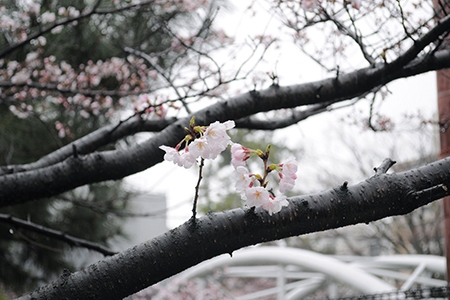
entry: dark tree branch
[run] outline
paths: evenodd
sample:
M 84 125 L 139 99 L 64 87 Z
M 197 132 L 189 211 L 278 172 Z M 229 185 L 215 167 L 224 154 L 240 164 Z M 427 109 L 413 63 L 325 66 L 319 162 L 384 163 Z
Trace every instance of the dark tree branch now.
M 0 223 L 10 224 L 17 228 L 23 228 L 30 231 L 34 232 L 56 239 L 60 240 L 67 243 L 72 246 L 81 247 L 96 251 L 106 256 L 111 256 L 117 254 L 117 253 L 97 243 L 92 242 L 69 235 L 63 232 L 48 228 L 32 222 L 23 220 L 12 216 L 4 214 L 0 214 Z
M 162 161 L 164 152 L 157 147 L 164 144 L 174 146 L 184 137 L 184 127 L 188 126 L 192 115 L 186 118 L 178 120 L 165 128 L 143 143 L 124 150 L 97 152 L 77 158 L 71 157 L 72 151 L 71 145 L 68 150 L 69 156 L 66 160 L 40 168 L 24 172 L 9 174 L 0 177 L 0 207 L 55 195 L 82 185 L 109 180 L 116 180 L 144 170 Z M 450 51 L 445 50 L 417 58 L 405 66 L 397 64 L 381 64 L 374 68 L 366 68 L 334 78 L 303 84 L 284 87 L 274 85 L 264 90 L 245 93 L 225 101 L 221 101 L 194 113 L 198 124 L 209 124 L 215 121 L 235 120 L 251 116 L 257 113 L 316 104 L 342 101 L 358 97 L 377 87 L 384 85 L 396 79 L 415 75 L 429 71 L 450 67 Z M 82 154 L 82 146 L 77 145 L 78 150 Z M 398 66 L 397 70 L 391 67 Z
M 35 88 L 41 90 L 51 91 L 56 92 L 67 95 L 81 94 L 88 97 L 103 96 L 115 96 L 122 97 L 135 95 L 139 95 L 145 93 L 156 92 L 153 90 L 125 91 L 114 90 L 96 89 L 84 89 L 62 88 L 58 84 L 46 83 L 33 82 L 21 83 L 14 83 L 10 81 L 0 81 L 0 87 L 4 88 L 19 87 L 21 88 L 26 87 Z
M 37 161 L 29 164 L 5 166 L 0 167 L 0 176 L 6 174 L 28 171 L 50 166 L 56 163 L 60 162 L 73 155 L 73 147 L 75 146 L 78 154 L 85 155 L 93 152 L 101 147 L 117 141 L 127 136 L 133 135 L 138 132 L 159 132 L 177 119 L 173 118 L 157 120 L 147 120 L 136 117 L 122 122 L 101 128 L 43 157 Z
M 82 145 L 81 149 L 76 146 L 77 152 L 79 151 L 83 154 L 91 153 L 101 147 L 115 142 L 126 136 L 132 135 L 138 132 L 156 132 L 160 131 L 177 120 L 176 118 L 157 120 L 145 120 L 137 117 L 123 121 L 116 125 L 112 125 L 101 128 L 45 156 L 33 163 L 22 165 L 12 165 L 0 167 L 0 175 L 8 174 L 27 171 L 48 166 L 64 160 L 72 154 L 74 145 Z M 297 123 L 311 116 L 331 110 L 327 107 L 333 103 L 326 103 L 314 105 L 304 110 L 298 111 L 292 111 L 291 115 L 287 118 L 265 121 L 252 118 L 244 118 L 236 120 L 236 128 L 254 129 L 263 130 L 271 130 L 284 128 Z
M 424 50 L 428 46 L 432 45 L 432 43 L 440 39 L 441 35 L 445 34 L 446 35 L 448 34 L 448 30 L 450 27 L 450 15 L 438 20 L 437 25 L 431 29 L 419 39 L 415 41 L 412 47 L 411 47 L 391 63 L 389 65 L 389 69 L 396 69 L 399 67 L 404 66 L 415 59 L 416 59 L 420 52 Z
M 449 195 L 450 177 L 450 157 L 406 172 L 395 174 L 380 174 L 357 184 L 344 188 L 338 187 L 324 192 L 303 196 L 297 196 L 289 199 L 290 204 L 279 213 L 272 216 L 262 209 L 253 210 L 240 208 L 218 213 L 209 214 L 197 220 L 195 227 L 190 221 L 156 238 L 92 265 L 87 268 L 40 288 L 31 294 L 20 298 L 21 300 L 32 299 L 120 299 L 182 271 L 203 261 L 224 253 L 229 253 L 246 246 L 278 239 L 360 223 L 366 223 L 390 216 L 404 214 L 435 200 L 442 195 Z M 440 189 L 439 193 L 427 193 L 431 189 Z
M 255 129 L 260 130 L 273 130 L 287 127 L 297 123 L 307 118 L 321 113 L 330 110 L 329 106 L 331 103 L 320 104 L 314 105 L 304 110 L 299 111 L 294 109 L 289 115 L 284 118 L 280 118 L 268 120 L 262 120 L 250 117 L 243 118 L 235 121 L 236 128 Z

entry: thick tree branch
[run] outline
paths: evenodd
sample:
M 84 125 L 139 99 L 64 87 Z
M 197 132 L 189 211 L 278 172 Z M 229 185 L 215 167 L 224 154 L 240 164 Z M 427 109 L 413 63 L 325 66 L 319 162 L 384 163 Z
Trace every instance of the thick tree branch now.
M 77 153 L 85 155 L 93 152 L 101 147 L 115 142 L 127 136 L 130 136 L 139 132 L 159 132 L 177 119 L 173 118 L 156 120 L 146 120 L 138 117 L 134 117 L 122 122 L 104 127 L 97 130 L 41 158 L 37 161 L 29 164 L 5 166 L 0 167 L 0 176 L 6 174 L 28 171 L 49 166 L 62 161 L 73 155 L 73 147 L 76 147 Z
M 176 121 L 176 118 L 156 120 L 145 120 L 137 117 L 121 122 L 116 125 L 110 125 L 99 129 L 41 158 L 37 161 L 32 163 L 21 165 L 12 165 L 0 167 L 0 175 L 8 174 L 27 171 L 49 166 L 62 161 L 69 157 L 73 154 L 73 145 L 82 154 L 86 154 L 91 153 L 101 147 L 115 142 L 125 137 L 140 132 L 158 132 Z M 332 104 L 325 103 L 314 105 L 302 111 L 292 111 L 288 118 L 267 121 L 250 118 L 244 118 L 236 120 L 236 128 L 267 130 L 271 130 L 284 128 L 297 123 L 311 116 L 330 110 L 328 106 Z
M 145 142 L 127 149 L 94 153 L 76 158 L 69 156 L 66 160 L 41 168 L 24 172 L 3 175 L 0 179 L 0 207 L 20 203 L 45 197 L 50 197 L 82 185 L 109 180 L 116 180 L 144 170 L 162 161 L 164 152 L 157 147 L 164 144 L 174 146 L 184 137 L 184 127 L 188 126 L 191 116 L 178 120 Z M 248 92 L 225 101 L 221 101 L 193 114 L 199 124 L 209 124 L 215 121 L 236 120 L 262 112 L 308 105 L 342 101 L 363 95 L 373 89 L 388 83 L 396 79 L 419 74 L 428 71 L 450 67 L 450 51 L 444 50 L 415 59 L 405 66 L 401 66 L 396 70 L 392 69 L 391 65 L 382 64 L 374 68 L 366 68 L 334 78 L 303 84 L 284 87 L 278 86 L 272 86 L 265 90 Z M 82 153 L 78 144 L 77 149 Z
M 438 21 L 437 25 L 431 29 L 419 39 L 415 41 L 414 45 L 411 47 L 391 63 L 389 65 L 389 69 L 396 69 L 400 67 L 405 65 L 413 60 L 428 46 L 432 45 L 432 43 L 438 41 L 442 35 L 447 35 L 450 27 L 450 14 Z
M 208 214 L 195 222 L 190 221 L 156 238 L 92 265 L 86 269 L 64 277 L 19 299 L 47 299 L 120 299 L 178 273 L 205 260 L 224 253 L 232 254 L 236 250 L 246 246 L 278 239 L 360 223 L 366 223 L 390 216 L 404 214 L 435 200 L 442 195 L 450 195 L 450 157 L 419 168 L 398 174 L 379 174 L 355 185 L 346 185 L 315 194 L 294 197 L 289 199 L 290 205 L 274 216 L 261 209 L 252 210 L 240 208 L 218 213 Z M 438 190 L 428 194 L 430 189 Z
M 297 123 L 307 118 L 321 113 L 330 110 L 328 107 L 332 103 L 324 103 L 311 106 L 304 110 L 298 111 L 299 110 L 294 110 L 288 114 L 285 118 L 279 118 L 267 120 L 262 120 L 254 118 L 248 117 L 236 120 L 235 123 L 237 128 L 253 129 L 264 130 L 273 130 L 287 127 Z
M 67 243 L 72 246 L 81 247 L 96 251 L 106 256 L 111 256 L 117 253 L 97 243 L 92 242 L 72 236 L 60 231 L 48 228 L 32 222 L 23 220 L 12 216 L 4 214 L 0 214 L 0 223 L 5 223 L 10 224 L 17 228 L 23 228 L 27 230 L 31 231 L 53 238 L 60 240 Z

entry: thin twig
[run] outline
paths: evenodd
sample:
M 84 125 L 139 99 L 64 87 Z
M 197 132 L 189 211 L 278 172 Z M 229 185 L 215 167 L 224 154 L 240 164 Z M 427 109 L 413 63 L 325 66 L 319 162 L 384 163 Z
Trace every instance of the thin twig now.
M 196 210 L 198 198 L 199 192 L 200 183 L 202 179 L 202 172 L 204 164 L 204 159 L 202 156 L 201 159 L 199 169 L 199 175 L 196 187 L 195 188 L 195 194 L 194 198 L 193 209 L 192 208 L 193 216 L 192 218 L 195 222 L 196 216 Z
M 185 108 L 187 113 L 191 115 L 192 112 L 185 101 L 186 96 L 182 96 L 178 89 L 174 84 L 173 80 L 167 75 L 166 75 L 164 70 L 156 63 L 152 63 L 152 58 L 151 56 L 136 49 L 134 49 L 130 47 L 125 47 L 122 49 L 126 52 L 133 54 L 146 60 L 149 64 L 152 67 L 161 75 L 174 91 L 177 96 L 178 96 L 180 100 L 179 100 L 183 105 Z
M 65 242 L 73 246 L 82 247 L 99 252 L 106 256 L 111 256 L 117 253 L 97 243 L 92 242 L 82 239 L 74 237 L 63 232 L 48 228 L 32 222 L 23 220 L 6 214 L 0 214 L 0 222 L 10 224 L 18 228 L 22 228 L 60 240 Z
M 377 93 L 374 93 L 371 101 L 369 113 L 369 117 L 367 122 L 368 127 L 374 131 L 375 132 L 379 131 L 378 130 L 372 123 L 373 116 L 374 112 L 374 106 L 376 98 Z

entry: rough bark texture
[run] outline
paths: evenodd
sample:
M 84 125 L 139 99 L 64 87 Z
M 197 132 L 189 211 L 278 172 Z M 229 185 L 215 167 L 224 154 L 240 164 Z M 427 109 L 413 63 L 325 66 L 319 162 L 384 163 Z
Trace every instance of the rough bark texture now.
M 205 260 L 224 253 L 232 255 L 233 251 L 246 246 L 273 240 L 360 223 L 366 223 L 389 216 L 405 214 L 415 209 L 450 193 L 450 157 L 419 168 L 398 174 L 379 174 L 355 185 L 344 184 L 336 188 L 315 194 L 290 198 L 290 205 L 278 214 L 270 216 L 264 211 L 238 208 L 224 212 L 210 214 L 197 219 L 195 223 L 191 220 L 180 226 L 152 240 L 139 245 L 90 266 L 84 270 L 71 274 L 64 275 L 56 281 L 20 299 L 120 299 L 178 273 Z

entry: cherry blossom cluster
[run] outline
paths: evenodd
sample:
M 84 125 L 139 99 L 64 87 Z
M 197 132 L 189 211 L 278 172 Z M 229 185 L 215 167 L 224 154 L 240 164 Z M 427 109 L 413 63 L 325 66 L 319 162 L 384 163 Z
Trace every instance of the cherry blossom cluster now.
M 235 125 L 234 121 L 228 121 L 221 123 L 217 121 L 211 124 L 207 127 L 203 126 L 194 126 L 195 118 L 191 118 L 190 127 L 185 129 L 188 133 L 182 141 L 175 147 L 171 147 L 163 145 L 159 147 L 166 152 L 164 159 L 185 168 L 190 168 L 196 163 L 198 158 L 209 159 L 213 160 L 222 152 L 227 148 L 231 141 L 231 140 L 226 131 L 234 127 Z M 184 149 L 180 150 L 184 143 L 185 145 Z
M 199 35 L 196 27 L 203 24 L 193 24 L 177 33 L 176 26 L 166 29 L 171 31 L 172 44 L 169 44 L 167 51 L 183 54 L 183 62 L 176 54 L 177 62 L 171 62 L 165 52 L 147 53 L 152 60 L 148 62 L 134 54 L 125 58 L 111 57 L 96 61 L 89 60 L 82 64 L 74 65 L 63 59 L 54 56 L 48 51 L 52 37 L 45 33 L 28 42 L 29 52 L 23 60 L 19 60 L 13 55 L 11 60 L 7 55 L 0 58 L 0 97 L 7 99 L 10 111 L 21 119 L 37 114 L 54 115 L 55 109 L 71 116 L 78 115 L 85 119 L 95 116 L 103 115 L 109 118 L 119 111 L 125 109 L 133 109 L 135 114 L 149 118 L 165 118 L 168 109 L 179 110 L 180 106 L 171 98 L 188 98 L 197 93 L 204 94 L 204 82 L 209 79 L 208 96 L 213 96 L 222 92 L 215 91 L 214 82 L 218 82 L 217 87 L 222 87 L 223 78 L 217 79 L 218 69 L 210 66 L 211 60 L 198 58 L 203 54 L 197 50 L 197 55 L 184 55 L 192 49 L 200 49 L 209 43 L 224 45 L 233 41 L 222 30 L 210 29 L 208 34 Z M 12 46 L 25 40 L 31 35 L 67 18 L 80 19 L 92 8 L 87 6 L 83 9 L 78 10 L 71 6 L 51 8 L 39 1 L 19 1 L 16 6 L 0 6 L 0 30 Z M 161 7 L 160 11 L 183 13 L 206 13 L 210 0 L 198 0 L 182 1 L 178 0 L 162 1 L 156 0 L 150 5 Z M 129 1 L 115 0 L 108 9 L 114 12 L 114 6 L 121 12 L 124 6 L 130 6 L 130 12 L 134 11 L 134 5 L 141 3 L 148 5 L 151 1 L 137 0 Z M 69 136 L 70 124 L 54 123 L 59 136 Z M 165 65 L 175 64 L 168 69 L 167 74 L 154 67 L 159 64 L 160 56 L 164 56 Z M 175 74 L 186 74 L 188 70 L 196 70 L 191 74 L 197 74 L 201 78 L 191 77 L 170 76 L 171 71 Z M 108 24 L 97 24 L 103 20 L 94 14 L 91 18 L 95 28 L 102 28 Z M 50 32 L 57 35 L 65 27 L 59 25 Z M 189 92 L 177 87 L 190 86 Z M 76 21 L 63 26 L 77 26 Z M 172 88 L 178 90 L 173 93 Z M 158 94 L 153 93 L 158 90 Z
M 284 162 L 279 164 L 272 164 L 268 165 L 268 161 L 270 150 L 270 146 L 268 146 L 265 152 L 258 149 L 256 150 L 245 147 L 237 143 L 231 146 L 232 164 L 235 169 L 235 177 L 236 181 L 235 185 L 236 189 L 240 194 L 242 199 L 245 200 L 249 207 L 261 207 L 267 211 L 271 215 L 280 211 L 283 207 L 289 205 L 284 193 L 292 189 L 295 184 L 297 168 L 297 163 L 295 159 L 291 158 Z M 248 170 L 246 162 L 252 154 L 261 158 L 264 164 L 264 171 L 263 175 L 252 173 Z M 267 177 L 269 173 L 274 171 L 277 172 L 279 177 L 279 188 L 280 195 L 275 196 L 272 190 L 267 189 L 268 183 Z
M 125 59 L 113 57 L 104 61 L 90 61 L 75 68 L 65 61 L 57 62 L 55 56 L 42 57 L 39 51 L 28 53 L 24 62 L 19 62 L 14 60 L 8 61 L 0 60 L 0 81 L 5 83 L 10 82 L 10 86 L 0 90 L 0 96 L 16 100 L 10 106 L 10 110 L 20 118 L 24 118 L 34 111 L 34 107 L 28 103 L 37 103 L 36 98 L 41 97 L 47 100 L 46 109 L 50 108 L 52 104 L 64 107 L 65 111 L 76 111 L 84 118 L 88 118 L 92 115 L 104 114 L 110 116 L 118 109 L 126 107 L 133 100 L 134 94 L 148 90 L 150 83 L 157 81 L 155 71 L 147 67 L 143 60 L 130 56 Z M 108 89 L 104 85 L 112 78 L 118 85 L 111 95 L 94 92 Z M 129 94 L 127 101 L 114 102 L 113 97 Z M 160 118 L 164 115 L 160 108 L 156 113 Z M 40 41 L 45 44 L 45 38 L 41 37 Z M 69 93 L 68 97 L 61 92 Z
M 159 148 L 165 151 L 164 159 L 184 168 L 189 168 L 196 164 L 199 157 L 203 159 L 214 159 L 231 144 L 232 164 L 235 169 L 233 176 L 236 181 L 235 186 L 241 197 L 249 207 L 261 207 L 267 211 L 271 215 L 278 212 L 290 203 L 286 200 L 285 192 L 293 189 L 296 180 L 297 164 L 296 160 L 292 158 L 280 164 L 272 164 L 268 165 L 268 161 L 270 150 L 270 144 L 265 151 L 251 149 L 230 141 L 232 140 L 226 132 L 235 126 L 234 121 L 228 121 L 221 123 L 217 121 L 207 126 L 194 126 L 195 119 L 192 117 L 189 128 L 185 128 L 188 133 L 183 140 L 174 147 L 163 145 Z M 252 154 L 262 159 L 264 166 L 264 171 L 263 175 L 252 173 L 248 170 L 246 162 Z M 276 172 L 278 176 L 279 189 L 280 195 L 276 196 L 272 191 L 267 188 L 269 182 L 267 178 L 270 172 Z M 181 149 L 184 144 L 185 148 Z
M 25 40 L 30 32 L 30 24 L 35 23 L 42 25 L 56 22 L 58 17 L 63 18 L 69 17 L 74 18 L 78 17 L 81 13 L 74 6 L 63 7 L 59 7 L 57 13 L 49 11 L 42 12 L 40 1 L 22 1 L 16 3 L 15 10 L 11 10 L 4 6 L 0 6 L 0 27 L 3 30 L 7 30 L 13 34 L 7 36 L 14 42 L 19 42 Z M 53 34 L 59 33 L 63 27 L 62 26 L 52 29 Z

